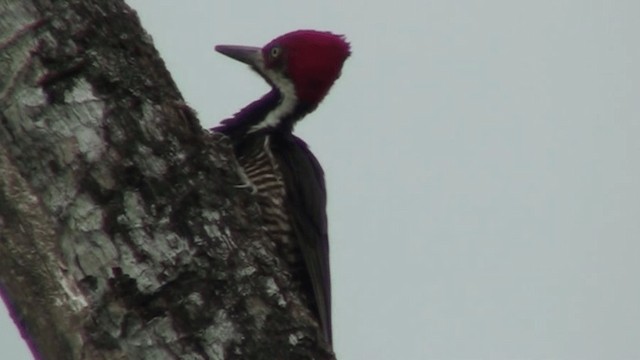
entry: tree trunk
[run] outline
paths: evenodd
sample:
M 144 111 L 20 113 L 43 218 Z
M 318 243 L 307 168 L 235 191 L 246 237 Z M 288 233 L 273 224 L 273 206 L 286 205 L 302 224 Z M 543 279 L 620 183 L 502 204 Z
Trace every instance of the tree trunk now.
M 334 359 L 332 352 L 321 342 L 317 325 L 291 288 L 288 275 L 282 271 L 259 222 L 259 209 L 249 189 L 243 188 L 238 166 L 226 138 L 203 131 L 194 113 L 186 105 L 133 11 L 119 0 L 0 0 L 0 289 L 16 323 L 37 358 L 50 359 Z

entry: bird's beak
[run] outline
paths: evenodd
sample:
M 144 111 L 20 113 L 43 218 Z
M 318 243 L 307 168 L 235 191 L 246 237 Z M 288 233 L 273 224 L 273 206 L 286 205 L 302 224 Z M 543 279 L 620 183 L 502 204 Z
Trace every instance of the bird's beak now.
M 262 54 L 261 48 L 257 47 L 242 46 L 230 45 L 219 45 L 215 47 L 215 50 L 229 57 L 249 65 L 252 66 L 256 66 L 260 63 Z

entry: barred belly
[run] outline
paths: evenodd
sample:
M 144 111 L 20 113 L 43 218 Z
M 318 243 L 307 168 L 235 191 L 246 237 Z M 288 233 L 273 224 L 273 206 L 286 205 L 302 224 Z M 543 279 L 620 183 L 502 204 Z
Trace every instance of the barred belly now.
M 286 260 L 292 271 L 298 269 L 302 264 L 302 258 L 300 250 L 294 240 L 294 236 L 285 201 L 286 189 L 278 164 L 270 148 L 270 137 L 266 135 L 263 143 L 253 147 L 249 152 L 238 159 L 247 176 L 257 190 L 258 201 L 261 209 L 263 222 L 268 235 L 274 242 L 280 255 Z

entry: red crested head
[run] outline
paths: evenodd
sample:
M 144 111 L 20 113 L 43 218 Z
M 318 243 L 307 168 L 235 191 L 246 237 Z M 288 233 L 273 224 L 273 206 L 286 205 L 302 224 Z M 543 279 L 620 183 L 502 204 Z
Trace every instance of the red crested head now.
M 327 94 L 335 81 L 340 75 L 343 64 L 350 54 L 350 45 L 345 41 L 344 37 L 330 33 L 311 30 L 298 30 L 278 37 L 262 48 L 236 45 L 218 45 L 215 49 L 221 53 L 249 65 L 265 79 L 274 89 L 264 97 L 252 103 L 243 109 L 232 118 L 225 121 L 221 131 L 228 133 L 235 131 L 239 134 L 251 133 L 263 129 L 277 129 L 281 131 L 291 131 L 294 123 L 316 108 Z
M 292 82 L 295 88 L 297 98 L 310 104 L 316 105 L 325 97 L 335 80 L 339 78 L 343 64 L 350 54 L 350 45 L 345 41 L 344 37 L 330 33 L 311 30 L 298 30 L 278 37 L 262 48 L 262 53 L 266 68 L 282 73 Z
M 261 48 L 231 45 L 222 45 L 216 46 L 216 50 L 230 57 L 250 65 L 286 97 L 295 97 L 296 101 L 304 102 L 313 108 L 325 97 L 332 85 L 339 76 L 344 62 L 350 54 L 350 46 L 342 36 L 326 32 L 311 30 L 299 30 L 280 36 Z

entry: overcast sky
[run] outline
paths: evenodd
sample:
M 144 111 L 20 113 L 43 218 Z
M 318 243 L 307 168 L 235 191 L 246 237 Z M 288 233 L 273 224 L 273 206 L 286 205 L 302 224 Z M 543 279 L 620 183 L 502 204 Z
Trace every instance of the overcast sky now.
M 128 0 L 141 17 L 188 103 L 197 110 L 204 127 L 211 127 L 267 91 L 265 83 L 244 66 L 212 51 L 215 44 L 263 45 L 276 36 L 304 27 L 346 34 L 354 52 L 324 104 L 297 127 L 297 134 L 307 140 L 327 173 L 332 257 L 335 350 L 340 360 L 437 359 L 640 359 L 640 140 L 640 2 L 636 0 L 438 1 L 210 1 Z M 3 329 L 0 344 L 4 354 L 16 348 L 10 359 L 29 359 L 18 339 L 6 337 Z M 0 328 L 14 327 L 5 319 Z

